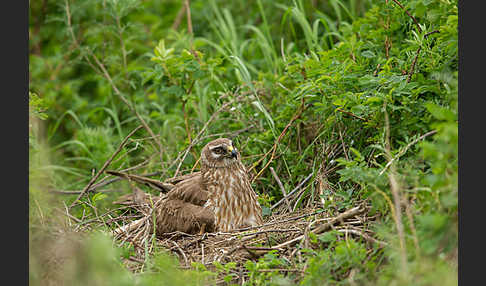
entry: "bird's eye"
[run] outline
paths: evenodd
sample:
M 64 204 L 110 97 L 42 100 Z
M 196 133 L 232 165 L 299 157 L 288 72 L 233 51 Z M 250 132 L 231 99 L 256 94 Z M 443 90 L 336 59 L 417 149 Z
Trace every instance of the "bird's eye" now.
M 221 147 L 217 147 L 219 148 L 215 148 L 214 151 L 213 149 L 214 153 L 219 154 L 223 153 L 223 149 Z

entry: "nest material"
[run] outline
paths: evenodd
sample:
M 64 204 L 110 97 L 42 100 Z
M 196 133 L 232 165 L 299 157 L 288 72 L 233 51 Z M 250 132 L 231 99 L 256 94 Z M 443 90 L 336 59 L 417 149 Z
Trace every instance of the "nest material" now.
M 373 238 L 373 234 L 367 225 L 377 217 L 368 217 L 369 207 L 362 203 L 360 205 L 334 215 L 319 208 L 311 208 L 299 209 L 292 213 L 284 212 L 284 206 L 279 210 L 281 213 L 266 218 L 263 226 L 244 228 L 230 232 L 204 233 L 193 235 L 180 232 L 167 233 L 154 237 L 150 217 L 153 212 L 149 205 L 141 207 L 145 215 L 140 219 L 125 226 L 123 231 L 118 230 L 116 237 L 121 241 L 130 241 L 135 247 L 138 257 L 131 257 L 132 261 L 144 261 L 143 256 L 146 252 L 144 245 L 148 245 L 149 254 L 152 250 L 151 243 L 146 244 L 147 240 L 154 239 L 157 245 L 173 253 L 178 257 L 181 268 L 191 268 L 194 261 L 200 263 L 213 270 L 216 261 L 222 264 L 235 261 L 239 270 L 235 276 L 245 275 L 244 263 L 248 260 L 256 260 L 263 255 L 271 251 L 275 251 L 282 257 L 290 262 L 296 256 L 300 256 L 301 248 L 320 248 L 319 244 L 313 243 L 309 237 L 309 233 L 319 234 L 333 229 L 345 234 L 344 238 L 351 236 L 360 237 L 370 243 L 386 244 Z M 291 271 L 288 269 L 281 269 L 277 271 Z M 137 269 L 136 263 L 131 268 Z

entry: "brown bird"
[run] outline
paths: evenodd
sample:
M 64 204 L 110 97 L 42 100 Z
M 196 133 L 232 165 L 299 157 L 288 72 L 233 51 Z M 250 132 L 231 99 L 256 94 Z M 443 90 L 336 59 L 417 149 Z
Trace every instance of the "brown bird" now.
M 230 139 L 220 138 L 209 142 L 201 151 L 201 170 L 188 178 L 179 182 L 167 193 L 167 197 L 159 201 L 155 206 L 155 215 L 156 230 L 158 235 L 165 233 L 177 231 L 189 233 L 220 231 L 224 232 L 243 227 L 261 225 L 263 221 L 261 208 L 257 200 L 257 196 L 252 188 L 245 168 L 240 159 L 240 155 Z

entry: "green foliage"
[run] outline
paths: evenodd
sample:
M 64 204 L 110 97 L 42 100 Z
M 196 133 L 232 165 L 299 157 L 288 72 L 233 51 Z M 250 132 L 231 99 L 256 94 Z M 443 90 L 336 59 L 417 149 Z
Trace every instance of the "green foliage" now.
M 345 240 L 337 241 L 335 236 L 331 237 L 333 233 L 329 233 L 319 238 L 321 241 L 329 243 L 328 249 L 324 251 L 320 251 L 316 253 L 310 252 L 310 257 L 308 261 L 309 265 L 307 269 L 309 274 L 302 280 L 302 285 L 346 285 L 352 282 L 360 284 L 374 279 L 376 264 L 373 260 L 368 257 L 366 248 L 363 244 L 351 239 Z
M 68 205 L 76 196 L 52 198 L 47 189 L 81 190 L 113 153 L 126 135 L 140 124 L 140 116 L 155 133 L 157 142 L 143 129 L 131 138 L 110 165 L 109 169 L 123 169 L 145 162 L 143 173 L 163 171 L 162 179 L 175 175 L 177 164 L 172 163 L 199 133 L 201 139 L 183 161 L 180 171 L 192 170 L 202 146 L 217 134 L 223 136 L 238 133 L 234 138 L 253 177 L 270 161 L 270 155 L 259 161 L 282 135 L 271 163 L 288 191 L 310 174 L 314 173 L 304 196 L 323 199 L 325 210 L 344 210 L 367 198 L 380 218 L 374 227 L 379 239 L 390 243 L 383 251 L 353 239 L 342 240 L 334 231 L 310 239 L 322 249 L 305 257 L 308 267 L 302 283 L 405 285 L 410 282 L 399 273 L 400 255 L 390 187 L 390 176 L 396 176 L 402 197 L 409 205 L 410 216 L 403 214 L 409 277 L 417 277 L 416 285 L 426 285 L 437 277 L 446 284 L 456 281 L 454 264 L 457 247 L 457 142 L 458 22 L 457 1 L 402 0 L 403 7 L 419 22 L 421 28 L 393 1 L 356 1 L 352 0 L 312 1 L 190 1 L 193 34 L 189 34 L 186 18 L 181 18 L 176 30 L 172 29 L 183 1 L 92 0 L 84 1 L 31 1 L 29 12 L 29 220 L 32 227 L 43 227 L 52 214 L 51 204 L 64 200 Z M 181 271 L 173 267 L 174 261 L 160 253 L 149 259 L 140 278 L 128 277 L 114 257 L 122 255 L 111 251 L 105 242 L 108 260 L 96 262 L 107 281 L 119 275 L 120 283 L 128 281 L 150 285 L 162 282 L 203 284 L 215 275 L 202 265 L 195 265 L 196 272 Z M 301 279 L 296 273 L 258 270 L 290 267 L 277 253 L 270 253 L 256 261 L 246 263 L 251 285 L 272 284 L 294 284 Z M 271 214 L 270 206 L 283 196 L 268 168 L 252 183 L 267 216 Z M 113 194 L 91 194 L 84 198 L 104 212 L 112 209 Z M 232 264 L 216 265 L 217 272 L 232 280 Z M 91 208 L 83 205 L 72 210 L 74 216 L 94 216 Z M 329 187 L 319 191 L 315 181 L 323 175 Z M 131 193 L 128 184 L 115 183 L 115 187 Z M 219 109 L 231 100 L 237 100 L 225 109 Z M 99 283 L 99 277 L 94 274 L 92 282 Z M 291 266 L 303 268 L 304 262 Z M 87 252 L 85 260 L 94 259 Z M 33 271 L 32 281 L 39 278 Z M 332 153 L 327 147 L 337 146 Z
M 275 250 L 265 254 L 263 257 L 259 258 L 257 262 L 250 261 L 250 260 L 246 262 L 245 267 L 249 272 L 249 278 L 248 285 L 290 285 L 292 284 L 290 279 L 281 274 L 277 268 L 284 268 L 289 266 L 288 262 L 278 257 Z M 259 271 L 261 270 L 270 270 L 270 271 Z M 273 272 L 272 269 L 276 269 Z
M 206 271 L 202 271 L 202 269 L 185 271 L 181 270 L 177 267 L 178 263 L 176 258 L 165 253 L 157 253 L 148 263 L 147 269 L 139 279 L 137 285 L 207 285 L 213 276 L 213 273 Z

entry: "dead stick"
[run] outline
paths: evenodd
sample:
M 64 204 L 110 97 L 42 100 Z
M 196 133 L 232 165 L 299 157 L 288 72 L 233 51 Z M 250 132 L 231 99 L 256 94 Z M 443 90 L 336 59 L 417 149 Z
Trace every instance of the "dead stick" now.
M 306 214 L 280 221 L 276 221 L 267 223 L 260 226 L 247 227 L 233 230 L 233 232 L 240 232 L 244 231 L 251 230 L 263 227 L 270 226 L 278 224 L 296 220 L 314 215 L 317 215 L 323 212 L 324 212 L 324 210 L 320 210 L 309 214 Z
M 113 178 L 105 181 L 102 181 L 98 183 L 93 185 L 89 188 L 87 192 L 94 192 L 98 189 L 102 187 L 121 180 L 124 178 L 118 177 L 117 178 Z M 58 192 L 62 192 L 67 193 L 78 194 L 82 192 L 82 190 L 73 190 L 75 191 L 69 190 L 59 190 L 61 191 L 55 190 L 51 190 L 49 191 Z M 160 172 L 153 172 L 151 173 L 143 174 L 138 176 L 140 176 L 147 177 L 159 175 L 162 173 Z M 121 172 L 125 170 L 121 170 L 120 172 Z M 104 191 L 99 191 L 102 192 Z
M 357 230 L 351 229 L 339 229 L 338 232 L 345 233 L 350 233 L 361 236 L 362 237 L 367 241 L 371 243 L 376 243 L 381 245 L 382 246 L 388 246 L 388 243 L 374 239 L 374 238 L 364 233 Z
M 181 166 L 188 153 L 189 153 L 193 146 L 194 146 L 201 141 L 200 138 L 209 125 L 209 123 L 213 121 L 216 117 L 216 116 L 230 105 L 242 98 L 242 96 L 238 96 L 238 97 L 224 104 L 214 113 L 212 115 L 189 145 L 186 149 L 181 159 L 181 156 L 182 152 L 171 165 L 169 168 L 170 169 L 174 163 L 180 160 L 178 166 L 174 175 L 172 178 L 176 178 L 178 174 Z
M 313 175 L 313 173 L 311 173 L 296 187 L 286 196 L 272 206 L 271 207 L 270 209 L 272 210 L 273 209 L 279 205 L 286 199 L 292 195 L 298 190 L 299 190 L 301 186 L 307 182 Z
M 91 186 L 98 178 L 108 166 L 119 152 L 120 152 L 129 138 L 137 131 L 143 127 L 144 126 L 140 125 L 136 128 L 126 136 L 124 140 L 122 141 L 117 149 L 112 155 L 104 164 L 103 166 L 97 173 L 90 181 L 87 185 L 73 202 L 69 208 L 70 209 L 74 206 L 77 201 L 82 197 Z
M 79 194 L 83 191 L 79 191 L 63 190 L 58 190 L 50 189 L 49 192 L 61 194 L 71 195 L 75 194 Z M 105 190 L 101 190 L 97 192 L 101 192 L 100 193 L 110 192 L 123 191 L 120 189 L 109 189 Z M 91 191 L 92 189 L 88 190 Z
M 136 181 L 136 182 L 144 184 L 148 184 L 160 190 L 160 191 L 167 192 L 171 190 L 174 186 L 175 185 L 166 183 L 156 180 L 145 177 L 127 173 L 110 170 L 106 170 L 106 173 L 111 175 L 118 176 L 125 179 L 130 180 Z
M 438 130 L 432 130 L 422 135 L 410 143 L 403 149 L 394 157 L 390 160 L 379 174 L 381 176 L 392 163 L 400 157 L 404 155 L 408 150 L 411 146 L 422 140 L 428 136 L 432 135 L 438 132 L 436 131 Z
M 285 201 L 287 205 L 289 212 L 293 211 L 292 210 L 290 203 L 287 197 L 287 194 L 283 185 L 276 173 L 272 166 L 269 168 L 272 174 L 280 188 L 284 196 Z
M 346 219 L 357 215 L 363 213 L 366 209 L 359 206 L 357 207 L 353 208 L 343 213 L 332 219 L 328 222 L 327 223 L 320 226 L 311 231 L 312 233 L 317 234 L 324 232 L 331 228 L 332 226 L 338 222 L 344 221 Z M 280 249 L 288 245 L 290 245 L 294 243 L 303 239 L 305 235 L 301 235 L 289 241 L 285 242 L 273 247 L 273 249 Z

